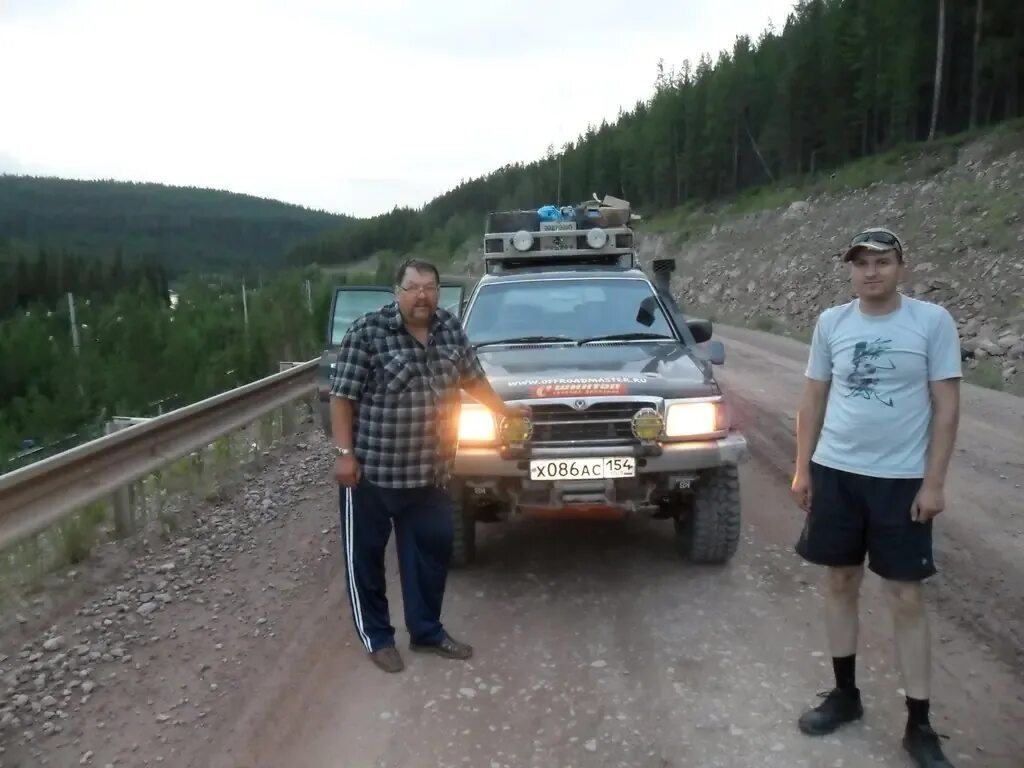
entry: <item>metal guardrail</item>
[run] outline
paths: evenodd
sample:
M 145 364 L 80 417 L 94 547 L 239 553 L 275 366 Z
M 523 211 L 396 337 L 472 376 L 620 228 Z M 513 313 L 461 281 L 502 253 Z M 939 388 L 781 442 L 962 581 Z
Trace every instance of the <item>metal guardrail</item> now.
M 313 359 L 256 381 L 169 412 L 80 445 L 64 452 L 0 476 L 0 547 L 44 529 L 68 514 L 219 438 L 304 395 L 315 395 L 313 375 L 319 359 Z

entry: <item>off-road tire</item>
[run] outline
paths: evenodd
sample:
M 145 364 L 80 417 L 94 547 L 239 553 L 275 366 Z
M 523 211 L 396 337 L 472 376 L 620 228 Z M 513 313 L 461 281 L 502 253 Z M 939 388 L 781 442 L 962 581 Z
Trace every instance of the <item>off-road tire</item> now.
M 721 564 L 730 560 L 737 550 L 741 533 L 741 505 L 738 472 L 736 465 L 725 465 L 716 470 L 705 479 L 697 490 L 691 512 L 686 518 L 674 520 L 679 552 L 690 561 L 700 564 Z
M 453 536 L 451 563 L 452 567 L 458 568 L 472 564 L 476 557 L 476 521 L 471 507 L 467 502 L 465 490 L 457 485 L 453 490 L 452 496 Z

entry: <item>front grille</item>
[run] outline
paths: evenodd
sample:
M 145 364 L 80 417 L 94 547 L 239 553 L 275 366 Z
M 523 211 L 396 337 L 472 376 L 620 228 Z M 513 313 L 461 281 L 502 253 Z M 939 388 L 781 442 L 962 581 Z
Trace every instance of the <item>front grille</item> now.
M 638 442 L 632 432 L 631 421 L 635 413 L 650 404 L 639 402 L 611 402 L 607 403 L 596 403 L 583 410 L 577 410 L 566 404 L 531 404 L 533 428 L 532 445 L 538 447 L 554 447 L 584 444 L 601 445 L 631 445 Z

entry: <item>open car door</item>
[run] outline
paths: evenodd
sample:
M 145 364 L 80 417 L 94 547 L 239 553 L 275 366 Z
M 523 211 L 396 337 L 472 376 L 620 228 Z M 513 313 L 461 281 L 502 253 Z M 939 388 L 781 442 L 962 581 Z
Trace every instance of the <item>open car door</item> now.
M 331 376 L 336 365 L 337 350 L 351 324 L 365 313 L 379 309 L 394 300 L 394 290 L 391 286 L 375 285 L 343 285 L 335 287 L 330 307 L 324 347 L 317 370 L 316 380 L 322 424 L 326 433 L 330 437 L 329 393 Z M 439 305 L 461 319 L 465 288 L 461 282 L 443 280 L 440 285 Z

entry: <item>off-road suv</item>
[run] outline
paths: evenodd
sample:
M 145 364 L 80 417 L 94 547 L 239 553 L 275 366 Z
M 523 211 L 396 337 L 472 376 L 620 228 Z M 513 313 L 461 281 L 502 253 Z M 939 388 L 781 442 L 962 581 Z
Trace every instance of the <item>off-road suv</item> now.
M 452 491 L 456 509 L 454 563 L 462 566 L 475 560 L 476 524 L 506 520 L 513 516 L 602 516 L 635 514 L 673 521 L 680 553 L 695 563 L 725 562 L 737 551 L 741 524 L 738 464 L 747 457 L 746 441 L 731 422 L 726 398 L 713 373 L 713 364 L 724 364 L 723 344 L 713 340 L 710 321 L 686 318 L 671 295 L 669 284 L 674 260 L 655 260 L 649 277 L 638 265 L 628 204 L 605 197 L 605 201 L 563 210 L 498 212 L 488 215 L 483 254 L 484 273 L 463 300 L 458 285 L 448 283 L 448 305 L 461 311 L 462 322 L 494 389 L 507 401 L 530 405 L 531 418 L 500 419 L 466 394 L 463 399 Z M 334 305 L 343 308 L 370 287 L 339 289 Z M 348 325 L 332 325 L 335 344 Z M 328 349 L 322 369 L 324 380 L 331 360 Z
M 650 278 L 638 266 L 628 203 L 606 198 L 604 204 L 583 205 L 544 220 L 535 210 L 490 214 L 484 239 L 485 273 L 471 291 L 462 320 L 494 388 L 507 401 L 530 405 L 530 419 L 498 420 L 468 396 L 463 400 L 453 493 L 457 502 L 455 562 L 463 564 L 474 560 L 476 522 L 503 520 L 514 514 L 557 516 L 641 514 L 674 521 L 679 549 L 689 560 L 702 563 L 723 563 L 735 553 L 740 538 L 741 516 L 737 465 L 747 457 L 746 441 L 730 421 L 729 407 L 711 366 L 725 363 L 722 342 L 713 341 L 710 321 L 686 318 L 672 297 L 669 284 L 674 260 L 654 260 Z

